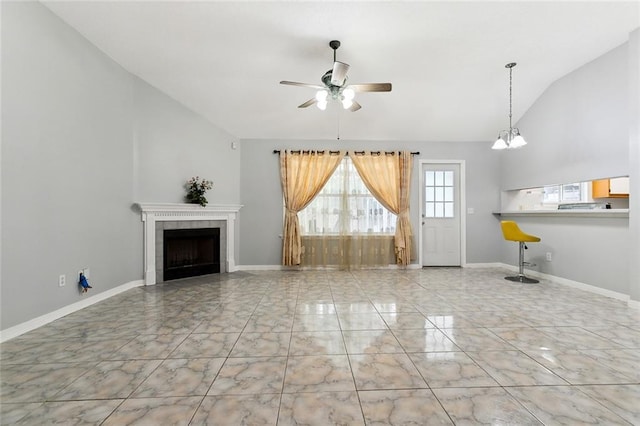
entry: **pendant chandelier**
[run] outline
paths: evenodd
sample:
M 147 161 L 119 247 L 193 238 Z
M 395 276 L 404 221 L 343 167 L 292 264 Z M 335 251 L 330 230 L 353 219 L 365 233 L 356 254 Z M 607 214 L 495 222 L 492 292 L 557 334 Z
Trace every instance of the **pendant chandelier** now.
M 493 143 L 492 149 L 496 150 L 520 148 L 526 145 L 527 143 L 521 135 L 519 129 L 512 126 L 512 70 L 516 65 L 516 63 L 509 63 L 504 66 L 509 69 L 509 130 L 500 130 L 497 140 Z

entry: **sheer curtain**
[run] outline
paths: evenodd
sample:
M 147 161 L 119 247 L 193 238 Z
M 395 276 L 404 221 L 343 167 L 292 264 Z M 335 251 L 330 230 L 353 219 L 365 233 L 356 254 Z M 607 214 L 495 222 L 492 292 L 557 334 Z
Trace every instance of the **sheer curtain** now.
M 360 177 L 349 157 L 345 157 L 342 161 L 317 197 L 299 214 L 302 238 L 303 252 L 301 265 L 306 266 L 336 267 L 342 269 L 350 269 L 364 267 L 386 266 L 395 263 L 394 238 L 396 223 L 396 216 L 385 208 L 369 191 Z
M 324 186 L 345 155 L 344 151 L 335 152 L 323 151 L 281 151 L 280 156 L 280 168 L 281 182 L 286 212 L 284 214 L 282 264 L 288 266 L 300 264 L 302 250 L 298 212 L 307 206 Z
M 397 215 L 397 222 L 394 239 L 394 243 L 397 265 L 407 265 L 411 263 L 412 232 L 409 214 L 409 203 L 412 162 L 411 152 L 404 151 L 391 153 L 379 153 L 375 154 L 370 152 L 358 153 L 350 153 L 349 155 L 362 179 L 369 190 L 380 203 Z

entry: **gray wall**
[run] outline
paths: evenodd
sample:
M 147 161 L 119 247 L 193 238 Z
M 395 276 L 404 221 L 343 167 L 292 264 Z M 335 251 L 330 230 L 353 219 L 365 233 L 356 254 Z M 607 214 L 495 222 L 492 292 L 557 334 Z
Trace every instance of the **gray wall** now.
M 0 326 L 3 330 L 142 277 L 142 224 L 140 215 L 131 205 L 137 202 L 182 202 L 184 181 L 197 174 L 214 182 L 214 187 L 207 195 L 210 203 L 235 204 L 240 203 L 240 148 L 233 150 L 230 143 L 238 141 L 169 97 L 127 72 L 37 2 L 2 2 L 2 245 L 0 302 L 2 314 Z M 77 270 L 90 267 L 92 289 L 84 297 L 77 292 Z M 59 287 L 57 277 L 66 274 L 67 286 Z
M 136 159 L 135 200 L 140 202 L 163 203 L 182 203 L 185 192 L 184 183 L 193 176 L 198 176 L 214 182 L 213 189 L 207 192 L 206 197 L 210 204 L 238 204 L 240 200 L 240 146 L 238 139 L 219 129 L 203 118 L 136 77 L 134 89 L 135 115 L 135 127 L 134 150 Z M 236 143 L 237 149 L 232 149 L 232 142 Z
M 627 45 L 624 44 L 554 82 L 537 100 L 517 123 L 528 144 L 523 150 L 501 151 L 503 189 L 515 189 L 574 182 L 606 177 L 625 176 L 629 174 L 628 113 L 628 84 Z
M 503 189 L 512 189 L 588 180 L 597 178 L 627 175 L 631 172 L 629 133 L 630 124 L 629 55 L 627 42 L 553 83 L 530 108 L 517 124 L 529 143 L 524 149 L 501 152 Z M 541 237 L 542 243 L 531 244 L 527 256 L 536 262 L 540 271 L 627 295 L 630 294 L 630 251 L 633 247 L 629 230 L 629 219 L 615 219 L 595 218 L 590 219 L 534 217 L 518 217 L 514 219 L 523 225 L 523 230 Z M 502 262 L 517 265 L 517 244 L 505 242 L 502 248 Z M 543 259 L 546 252 L 554 254 L 550 263 Z
M 2 13 L 2 325 L 3 329 L 50 312 L 83 299 L 78 291 L 77 270 L 90 266 L 93 294 L 142 278 L 141 229 L 139 217 L 130 210 L 133 185 L 132 128 L 133 100 L 133 81 L 131 76 L 37 2 L 2 2 Z M 66 287 L 58 287 L 58 277 L 66 273 Z
M 416 245 L 418 240 L 417 236 L 420 231 L 419 184 L 419 170 L 418 163 L 420 159 L 439 160 L 466 160 L 466 206 L 475 208 L 475 214 L 467 216 L 467 263 L 494 262 L 498 259 L 501 245 L 501 238 L 498 225 L 492 213 L 499 205 L 499 156 L 489 148 L 489 143 L 441 143 L 382 141 L 357 142 L 344 140 L 338 141 L 304 141 L 242 140 L 241 191 L 243 208 L 240 212 L 240 265 L 279 265 L 281 261 L 283 211 L 282 192 L 280 184 L 278 156 L 272 153 L 274 149 L 300 149 L 401 150 L 420 151 L 420 156 L 414 156 L 414 172 L 412 178 L 411 205 L 411 217 Z
M 541 237 L 541 242 L 527 244 L 528 248 L 525 253 L 525 259 L 536 264 L 535 270 L 548 274 L 623 294 L 629 294 L 628 265 L 629 261 L 628 252 L 630 245 L 628 218 L 549 217 L 527 217 L 521 216 L 513 217 L 507 216 L 502 219 L 516 221 L 525 232 Z M 503 262 L 514 266 L 518 264 L 518 243 L 503 242 Z M 552 253 L 552 261 L 546 261 L 546 252 Z

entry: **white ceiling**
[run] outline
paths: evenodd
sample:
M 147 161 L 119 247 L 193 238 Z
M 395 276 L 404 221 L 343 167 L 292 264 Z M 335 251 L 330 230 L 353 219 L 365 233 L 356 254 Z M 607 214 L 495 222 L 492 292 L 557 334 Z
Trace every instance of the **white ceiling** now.
M 339 127 L 342 140 L 492 141 L 499 130 L 508 127 L 508 70 L 503 66 L 510 61 L 519 63 L 513 70 L 514 121 L 521 116 L 552 82 L 628 40 L 629 33 L 640 25 L 640 2 L 609 1 L 460 2 L 452 1 L 397 2 L 327 1 L 298 2 L 126 1 L 43 1 L 45 5 L 123 67 L 200 114 L 219 127 L 240 138 L 297 139 L 335 139 Z M 314 96 L 314 89 L 279 85 L 279 81 L 288 80 L 318 84 L 323 73 L 330 69 L 334 60 L 328 42 L 334 38 L 343 42 L 336 58 L 351 65 L 350 83 L 393 82 L 392 93 L 360 93 L 356 98 L 363 108 L 356 112 L 341 111 L 335 102 L 324 112 L 314 107 L 299 110 L 296 106 Z

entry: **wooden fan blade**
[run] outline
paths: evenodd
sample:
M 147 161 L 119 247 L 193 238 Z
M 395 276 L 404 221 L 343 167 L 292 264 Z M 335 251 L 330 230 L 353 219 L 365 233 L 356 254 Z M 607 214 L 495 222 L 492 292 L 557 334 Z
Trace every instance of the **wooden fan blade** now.
M 317 99 L 315 97 L 311 99 L 310 99 L 302 104 L 297 107 L 299 108 L 306 108 L 317 103 Z
M 332 72 L 331 84 L 338 86 L 342 86 L 344 83 L 347 76 L 347 73 L 350 67 L 350 65 L 335 60 Z
M 352 112 L 359 111 L 357 110 L 361 109 L 361 105 L 357 102 L 354 100 L 350 108 L 348 109 Z
M 280 84 L 287 85 L 297 86 L 302 87 L 307 87 L 317 89 L 325 89 L 325 87 L 320 85 L 296 82 L 288 81 L 281 81 Z
M 352 89 L 356 92 L 390 92 L 392 89 L 392 83 L 365 83 L 361 84 L 351 84 L 347 86 Z

